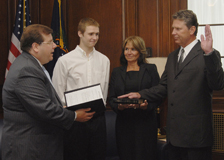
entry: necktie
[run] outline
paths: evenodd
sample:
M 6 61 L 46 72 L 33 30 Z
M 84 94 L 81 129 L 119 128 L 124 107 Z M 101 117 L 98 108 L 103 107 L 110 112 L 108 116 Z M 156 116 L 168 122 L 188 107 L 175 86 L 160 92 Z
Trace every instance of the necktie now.
M 42 66 L 42 68 L 47 77 L 51 83 L 52 85 L 52 82 L 50 76 L 48 72 L 44 66 Z
M 182 64 L 184 56 L 184 49 L 182 47 L 181 51 L 178 63 L 178 69 L 179 69 L 181 64 Z
M 179 60 L 179 64 L 183 62 L 184 53 L 184 49 L 181 49 L 180 57 Z

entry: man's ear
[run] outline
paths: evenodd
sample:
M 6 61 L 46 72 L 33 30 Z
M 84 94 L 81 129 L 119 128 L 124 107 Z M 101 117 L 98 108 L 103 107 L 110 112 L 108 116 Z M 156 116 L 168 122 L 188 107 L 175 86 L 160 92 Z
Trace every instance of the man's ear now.
M 195 33 L 196 29 L 196 27 L 195 26 L 191 26 L 190 30 L 190 34 L 193 35 Z
M 80 30 L 79 32 L 78 30 L 78 36 L 81 38 L 83 35 Z
M 39 48 L 39 44 L 35 42 L 32 44 L 32 48 L 36 54 L 37 52 L 38 54 Z

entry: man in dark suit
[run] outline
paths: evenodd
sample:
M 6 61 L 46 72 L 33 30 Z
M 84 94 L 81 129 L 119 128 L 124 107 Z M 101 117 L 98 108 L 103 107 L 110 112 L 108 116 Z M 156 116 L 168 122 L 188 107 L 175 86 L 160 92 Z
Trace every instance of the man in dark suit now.
M 4 84 L 2 94 L 4 114 L 4 123 L 2 137 L 2 159 L 7 160 L 63 160 L 63 129 L 69 129 L 72 125 L 75 119 L 79 121 L 86 121 L 92 118 L 92 113 L 87 113 L 83 111 L 77 111 L 76 114 L 72 111 L 63 108 L 62 104 L 57 94 L 54 89 L 48 76 L 49 76 L 43 65 L 47 63 L 53 59 L 53 54 L 56 45 L 53 41 L 51 33 L 52 33 L 52 29 L 43 25 L 35 24 L 36 25 L 31 25 L 26 28 L 21 38 L 21 48 L 23 52 L 13 63 L 10 69 Z
M 169 54 L 164 72 L 158 85 L 150 89 L 143 90 L 138 93 L 132 93 L 119 97 L 122 98 L 126 97 L 133 98 L 141 98 L 146 99 L 150 102 L 168 97 L 167 133 L 167 140 L 169 148 L 169 160 L 212 160 L 212 154 L 213 133 L 212 124 L 212 91 L 223 89 L 224 85 L 224 77 L 219 52 L 211 47 L 213 42 L 211 31 L 209 25 L 205 25 L 205 37 L 201 35 L 201 42 L 196 39 L 198 24 L 196 15 L 191 10 L 181 10 L 173 15 L 173 22 L 172 26 L 173 30 L 172 34 L 176 43 L 181 47 Z

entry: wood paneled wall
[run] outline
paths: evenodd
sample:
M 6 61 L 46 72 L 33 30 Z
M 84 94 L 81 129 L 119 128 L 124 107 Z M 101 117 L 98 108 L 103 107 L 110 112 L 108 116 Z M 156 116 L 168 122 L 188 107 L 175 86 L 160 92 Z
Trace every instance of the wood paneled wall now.
M 152 47 L 152 53 L 154 57 L 167 57 L 169 53 L 178 47 L 174 42 L 171 36 L 172 15 L 176 12 L 181 9 L 187 9 L 187 0 L 125 0 L 125 37 L 132 35 L 138 35 L 142 37 L 145 41 L 147 47 Z
M 86 17 L 92 17 L 100 23 L 100 39 L 95 48 L 107 56 L 111 62 L 111 70 L 115 67 L 119 66 L 119 59 L 122 49 L 122 43 L 125 38 L 132 35 L 137 35 L 142 37 L 145 41 L 147 47 L 152 47 L 152 55 L 155 57 L 167 57 L 171 51 L 178 47 L 174 42 L 171 36 L 172 14 L 178 10 L 187 8 L 187 0 L 112 0 L 62 0 L 62 5 L 69 51 L 73 50 L 79 42 L 79 39 L 77 35 L 77 26 L 80 19 Z M 11 38 L 15 17 L 18 0 L 5 0 L 1 2 L 0 8 L 1 12 L 0 21 L 1 36 L 0 43 L 1 44 L 0 51 L 0 87 L 2 88 L 4 82 L 4 78 Z M 31 19 L 32 23 L 39 23 L 50 27 L 53 9 L 54 0 L 29 0 Z M 165 126 L 166 111 L 165 107 L 162 107 L 162 120 Z
M 62 4 L 69 51 L 73 50 L 79 42 L 79 39 L 77 35 L 77 26 L 80 19 L 86 17 L 92 17 L 100 23 L 100 39 L 96 46 L 96 49 L 108 56 L 111 62 L 111 70 L 115 67 L 119 66 L 119 59 L 122 48 L 122 43 L 125 38 L 132 35 L 137 35 L 142 37 L 145 41 L 147 47 L 152 47 L 152 55 L 155 57 L 167 57 L 169 53 L 178 47 L 174 42 L 172 36 L 171 37 L 172 14 L 181 9 L 187 9 L 187 0 L 62 0 Z M 2 86 L 4 82 L 5 70 L 7 63 L 8 55 L 15 16 L 18 0 L 2 0 L 0 7 L 0 37 L 1 35 L 0 42 L 1 45 L 0 50 L 0 88 L 2 91 Z M 54 0 L 29 0 L 31 19 L 32 23 L 38 23 L 46 25 L 50 27 L 53 9 Z M 214 99 L 213 108 L 217 111 L 223 111 L 222 107 L 223 105 L 223 92 L 214 92 L 215 97 Z M 161 110 L 160 116 L 161 118 L 161 127 L 166 126 L 166 115 L 167 111 L 166 102 L 160 106 Z M 2 104 L 1 97 L 2 92 L 0 92 L 0 104 Z M 2 110 L 0 106 L 0 118 L 2 115 Z
M 77 27 L 79 20 L 86 17 L 90 17 L 94 19 L 99 22 L 100 26 L 100 37 L 98 42 L 95 48 L 107 56 L 111 61 L 111 69 L 119 65 L 119 58 L 122 48 L 122 2 L 119 0 L 108 1 L 106 0 L 67 0 L 67 11 L 66 15 L 68 36 L 69 50 L 74 49 L 79 42 L 79 39 L 77 33 Z

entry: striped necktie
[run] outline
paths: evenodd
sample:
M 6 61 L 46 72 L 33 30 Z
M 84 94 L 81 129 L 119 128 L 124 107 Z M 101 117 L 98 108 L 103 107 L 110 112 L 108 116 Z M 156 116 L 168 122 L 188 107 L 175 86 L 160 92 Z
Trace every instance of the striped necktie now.
M 182 47 L 180 54 L 179 60 L 177 65 L 178 69 L 178 71 L 184 59 L 184 49 Z
M 184 49 L 181 49 L 180 57 L 179 59 L 179 63 L 180 65 L 183 61 L 184 55 Z

